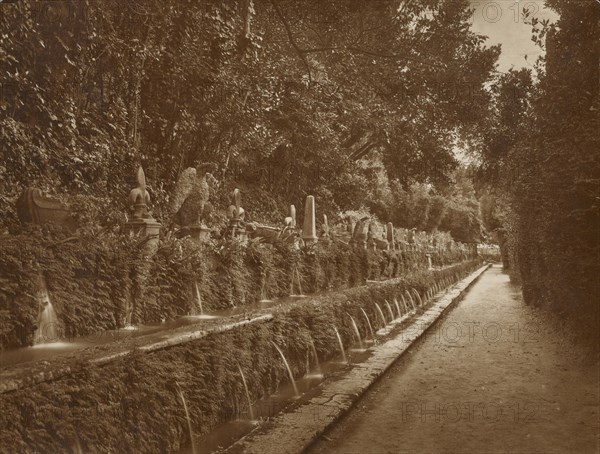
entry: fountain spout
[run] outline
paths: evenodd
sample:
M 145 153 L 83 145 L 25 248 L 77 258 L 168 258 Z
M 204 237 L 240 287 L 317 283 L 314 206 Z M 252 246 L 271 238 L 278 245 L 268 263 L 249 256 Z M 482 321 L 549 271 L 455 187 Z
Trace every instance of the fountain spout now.
M 178 393 L 182 402 L 186 417 L 191 445 L 193 454 L 196 454 L 196 449 L 195 445 L 194 438 L 191 421 L 188 409 L 184 395 L 179 384 L 176 381 L 176 385 Z
M 390 320 L 393 321 L 395 317 L 394 317 L 392 309 L 389 302 L 387 300 L 385 301 L 387 308 L 388 312 L 390 316 Z
M 246 396 L 248 405 L 248 410 L 250 418 L 250 420 L 254 421 L 254 414 L 248 388 L 244 373 L 240 365 L 238 363 L 238 369 L 240 373 L 245 391 Z
M 41 283 L 42 288 L 40 293 L 39 306 L 39 311 L 37 328 L 34 334 L 34 345 L 56 342 L 59 340 L 58 330 L 58 318 L 55 310 L 51 302 L 46 286 L 45 282 L 42 278 Z
M 337 327 L 333 326 L 338 342 L 340 350 L 344 363 L 348 363 L 347 358 L 345 352 L 343 343 Z
M 196 299 L 196 306 L 192 311 L 192 315 L 200 315 L 200 316 L 204 315 L 202 300 L 197 281 L 194 282 L 194 287 Z M 199 310 L 199 313 L 195 313 L 198 312 Z
M 276 342 L 271 341 L 271 342 L 276 349 L 280 355 L 283 361 L 288 373 L 290 381 L 292 384 L 295 394 L 296 397 L 300 396 L 299 395 L 298 389 L 292 373 L 291 369 L 287 360 L 281 349 L 274 343 Z
M 311 350 L 315 360 L 317 372 L 318 375 L 322 375 L 322 374 L 317 353 L 314 341 L 311 336 L 310 340 L 311 348 Z
M 360 332 L 356 323 L 355 319 L 350 315 L 349 316 L 351 320 L 354 331 L 355 334 L 361 350 L 364 349 L 364 348 L 361 337 Z
M 373 329 L 369 318 L 367 314 L 364 310 L 363 308 L 360 308 L 367 322 L 371 336 L 373 342 L 375 342 L 375 338 Z
M 382 310 L 378 303 L 375 303 L 377 310 L 381 318 L 383 323 L 383 327 L 385 327 L 387 324 L 387 322 L 384 315 Z

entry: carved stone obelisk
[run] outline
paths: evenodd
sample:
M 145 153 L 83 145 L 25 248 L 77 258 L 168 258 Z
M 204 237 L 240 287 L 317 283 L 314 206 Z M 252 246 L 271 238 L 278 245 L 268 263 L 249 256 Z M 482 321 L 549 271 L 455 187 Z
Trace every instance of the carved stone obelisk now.
M 313 244 L 317 242 L 318 238 L 316 232 L 315 205 L 315 201 L 314 196 L 309 195 L 306 199 L 305 204 L 305 209 L 303 226 L 302 237 L 305 244 Z
M 388 246 L 390 250 L 395 250 L 396 248 L 395 240 L 394 235 L 394 228 L 393 223 L 389 222 L 387 224 L 387 236 Z

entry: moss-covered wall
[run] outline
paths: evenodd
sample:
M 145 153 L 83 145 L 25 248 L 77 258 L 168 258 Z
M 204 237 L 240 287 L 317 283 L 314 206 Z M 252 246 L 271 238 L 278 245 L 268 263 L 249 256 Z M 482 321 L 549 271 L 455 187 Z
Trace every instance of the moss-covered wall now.
M 328 293 L 299 302 L 290 310 L 277 312 L 273 321 L 244 327 L 152 353 L 138 355 L 103 366 L 79 365 L 73 375 L 0 396 L 0 428 L 0 444 L 4 452 L 75 452 L 74 446 L 80 446 L 83 452 L 99 452 L 148 453 L 177 451 L 188 439 L 185 417 L 177 392 L 177 383 L 186 397 L 195 433 L 202 434 L 231 417 L 236 402 L 244 401 L 243 386 L 237 371 L 238 364 L 244 371 L 253 400 L 272 393 L 286 377 L 285 369 L 271 341 L 280 346 L 285 353 L 295 376 L 305 374 L 311 337 L 322 360 L 338 354 L 333 326 L 337 327 L 346 346 L 352 341 L 352 330 L 349 315 L 354 316 L 364 337 L 368 331 L 360 311 L 361 306 L 376 321 L 375 302 L 383 304 L 413 286 L 423 295 L 438 278 L 458 279 L 479 266 L 480 262 L 475 260 L 440 271 L 419 271 L 408 274 L 405 278 Z
M 122 327 L 125 322 L 126 308 L 134 306 L 133 323 L 155 323 L 188 314 L 197 306 L 195 290 L 196 281 L 206 312 L 289 295 L 294 269 L 300 275 L 302 292 L 306 294 L 349 288 L 374 280 L 401 276 L 410 271 L 425 269 L 428 263 L 425 251 L 375 251 L 355 248 L 340 242 L 320 243 L 311 249 L 297 250 L 284 242 L 270 246 L 254 241 L 245 244 L 235 241 L 211 242 L 201 247 L 187 239 L 161 238 L 157 254 L 147 260 L 142 259 L 143 239 L 107 232 L 100 235 L 86 235 L 70 238 L 60 231 L 47 226 L 15 235 L 0 235 L 0 344 L 4 349 L 32 344 L 39 311 L 38 293 L 40 288 L 40 275 L 45 280 L 51 300 L 58 315 L 62 336 L 70 338 Z M 447 265 L 466 260 L 467 256 L 462 250 L 435 252 L 434 261 L 435 265 Z

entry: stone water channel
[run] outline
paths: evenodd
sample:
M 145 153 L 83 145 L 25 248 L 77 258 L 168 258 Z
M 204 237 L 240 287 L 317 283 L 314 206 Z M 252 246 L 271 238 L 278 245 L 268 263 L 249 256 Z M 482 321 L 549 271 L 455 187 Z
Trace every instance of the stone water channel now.
M 520 290 L 497 265 L 486 271 L 465 297 L 394 365 L 356 404 L 348 414 L 307 451 L 311 454 L 389 453 L 394 452 L 425 454 L 437 452 L 470 453 L 599 453 L 600 374 L 597 359 L 586 357 L 568 339 L 558 323 L 540 309 L 525 305 Z
M 409 324 L 412 317 L 423 309 L 419 309 L 400 316 L 394 315 L 394 319 L 386 318 L 386 325 L 378 329 L 375 333 L 375 340 L 369 339 L 362 339 L 350 345 L 343 345 L 344 353 L 340 352 L 336 357 L 329 361 L 317 362 L 311 358 L 311 369 L 305 376 L 296 379 L 294 384 L 286 382 L 279 386 L 275 393 L 250 404 L 255 420 L 250 419 L 249 403 L 240 402 L 237 411 L 230 420 L 218 426 L 206 436 L 196 438 L 194 450 L 190 444 L 180 451 L 180 454 L 208 454 L 220 451 L 229 447 L 263 423 L 273 418 L 282 412 L 290 412 L 297 409 L 322 393 L 322 384 L 327 381 L 339 380 L 351 369 L 366 362 L 372 355 L 371 347 L 376 344 L 384 343 Z M 381 321 L 376 326 L 382 326 Z
M 0 391 L 5 392 L 35 383 L 56 378 L 70 372 L 69 367 L 59 368 L 75 358 L 99 364 L 104 364 L 128 354 L 134 350 L 151 351 L 195 339 L 212 332 L 232 329 L 241 324 L 269 321 L 275 311 L 288 309 L 296 304 L 303 304 L 302 298 L 286 298 L 278 301 L 263 302 L 241 308 L 234 308 L 205 316 L 188 316 L 174 322 L 153 326 L 146 326 L 133 330 L 106 332 L 93 338 L 88 337 L 67 342 L 50 343 L 4 353 L 0 375 L 4 384 Z M 367 361 L 371 355 L 369 347 L 374 344 L 374 339 L 357 338 L 353 345 L 343 345 L 340 338 L 340 353 L 338 358 L 319 364 L 315 360 L 310 371 L 306 376 L 296 380 L 295 386 L 291 383 L 284 383 L 274 394 L 251 404 L 251 413 L 247 403 L 237 403 L 236 411 L 227 422 L 219 426 L 202 439 L 195 439 L 194 446 L 189 446 L 181 452 L 213 452 L 230 445 L 254 429 L 255 426 L 284 411 L 288 411 L 319 395 L 321 383 L 341 377 L 355 366 Z M 407 295 L 406 304 L 386 304 L 386 313 L 379 308 L 380 319 L 370 320 L 376 330 L 375 342 L 385 341 L 404 327 L 417 312 L 423 312 L 423 307 L 414 309 L 421 297 Z M 36 380 L 36 368 L 48 369 L 47 365 L 57 365 L 54 370 Z M 27 375 L 35 377 L 33 381 L 29 378 L 22 380 Z M 248 417 L 253 412 L 254 419 Z M 195 428 L 189 427 L 192 434 Z M 333 325 L 332 330 L 337 331 Z
M 486 268 L 482 268 L 455 285 L 444 288 L 433 294 L 420 306 L 416 305 L 417 299 L 415 295 L 415 306 L 406 305 L 407 311 L 394 312 L 390 303 L 390 318 L 381 313 L 383 320 L 372 320 L 377 328 L 370 339 L 356 339 L 352 345 L 342 346 L 338 357 L 326 362 L 313 364 L 312 369 L 293 384 L 287 383 L 280 386 L 276 393 L 251 404 L 255 420 L 249 419 L 248 405 L 243 404 L 235 417 L 216 428 L 206 436 L 195 439 L 194 446 L 188 445 L 182 450 L 182 454 L 205 454 L 224 451 L 235 453 L 250 452 L 263 453 L 280 452 L 285 442 L 285 452 L 301 452 L 304 441 L 325 428 L 321 420 L 334 419 L 344 411 L 349 402 L 339 406 L 327 417 L 320 413 L 323 409 L 319 402 L 331 400 L 332 389 L 346 388 L 345 382 L 350 382 L 355 395 L 361 394 L 360 387 L 368 386 L 403 350 L 402 344 L 411 343 L 457 298 L 461 296 L 463 292 Z M 275 433 L 270 433 L 269 420 L 274 425 Z M 256 441 L 245 442 L 246 436 L 254 437 Z M 421 323 L 415 331 L 414 324 Z

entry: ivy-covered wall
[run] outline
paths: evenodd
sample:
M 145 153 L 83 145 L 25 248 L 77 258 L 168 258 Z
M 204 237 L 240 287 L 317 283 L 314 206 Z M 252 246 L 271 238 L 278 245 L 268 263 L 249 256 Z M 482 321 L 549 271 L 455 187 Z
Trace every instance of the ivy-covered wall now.
M 149 258 L 143 258 L 143 238 L 131 237 L 110 232 L 69 237 L 61 231 L 45 225 L 16 235 L 0 235 L 0 345 L 4 348 L 31 345 L 39 311 L 39 294 L 41 278 L 45 281 L 53 305 L 57 313 L 62 335 L 68 338 L 124 327 L 127 307 L 133 307 L 132 322 L 140 324 L 156 323 L 189 314 L 198 306 L 195 289 L 197 285 L 204 308 L 207 312 L 290 295 L 293 276 L 300 276 L 300 287 L 294 283 L 294 291 L 309 294 L 355 287 L 368 281 L 401 276 L 410 271 L 426 269 L 428 262 L 425 251 L 375 251 L 356 248 L 340 242 L 319 242 L 315 247 L 299 250 L 286 243 L 268 245 L 253 241 L 244 244 L 238 241 L 216 241 L 200 246 L 188 239 L 161 238 L 157 253 Z M 470 257 L 463 251 L 456 249 L 432 254 L 433 265 L 443 266 L 463 261 Z
M 339 354 L 333 326 L 337 327 L 346 346 L 353 341 L 350 315 L 355 319 L 362 336 L 367 337 L 368 329 L 360 308 L 367 312 L 374 324 L 377 319 L 375 303 L 382 305 L 403 293 L 406 289 L 416 288 L 422 296 L 437 281 L 443 279 L 458 280 L 482 264 L 474 260 L 439 271 L 419 271 L 408 273 L 404 278 L 325 294 L 300 301 L 289 309 L 276 311 L 273 321 L 243 327 L 151 353 L 132 356 L 102 366 L 78 365 L 73 374 L 55 381 L 0 395 L 0 445 L 6 453 L 19 452 L 118 452 L 128 453 L 175 452 L 189 440 L 185 416 L 177 390 L 179 385 L 185 396 L 195 434 L 206 434 L 219 423 L 231 419 L 237 402 L 245 402 L 243 386 L 237 370 L 239 364 L 245 374 L 252 400 L 256 400 L 275 391 L 280 382 L 287 380 L 285 369 L 271 342 L 275 342 L 285 353 L 295 377 L 306 373 L 312 338 L 321 361 Z

